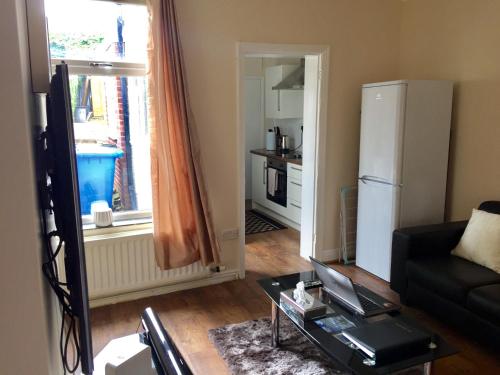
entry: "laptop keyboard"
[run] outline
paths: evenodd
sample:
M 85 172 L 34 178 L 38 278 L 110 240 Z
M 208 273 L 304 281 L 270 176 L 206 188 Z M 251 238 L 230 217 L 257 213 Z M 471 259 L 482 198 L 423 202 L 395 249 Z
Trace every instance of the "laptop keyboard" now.
M 358 294 L 358 298 L 360 302 L 362 307 L 365 312 L 370 311 L 376 310 L 381 308 L 380 306 L 369 299 L 363 295 L 359 293 Z

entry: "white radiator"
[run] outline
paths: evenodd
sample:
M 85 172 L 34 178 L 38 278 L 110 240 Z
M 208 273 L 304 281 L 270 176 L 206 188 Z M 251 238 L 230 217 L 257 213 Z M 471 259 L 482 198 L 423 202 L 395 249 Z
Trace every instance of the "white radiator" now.
M 85 250 L 89 296 L 90 300 L 144 290 L 186 281 L 204 278 L 210 275 L 210 270 L 199 262 L 184 267 L 162 271 L 156 265 L 154 252 L 153 237 L 149 231 L 137 231 L 137 233 L 128 232 L 124 235 L 108 236 L 94 236 L 85 239 Z

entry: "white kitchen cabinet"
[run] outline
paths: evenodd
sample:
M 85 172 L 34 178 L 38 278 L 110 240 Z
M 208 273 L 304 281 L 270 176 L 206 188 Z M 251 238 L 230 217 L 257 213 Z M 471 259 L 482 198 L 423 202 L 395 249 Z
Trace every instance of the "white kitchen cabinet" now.
M 298 164 L 288 162 L 287 165 L 287 177 L 298 180 L 301 182 L 302 180 L 302 166 Z
M 301 181 L 296 180 L 291 178 L 288 178 L 287 185 L 287 200 L 293 199 L 296 202 L 301 203 L 302 185 Z
M 268 202 L 266 194 L 267 178 L 267 158 L 261 155 L 251 154 L 252 160 L 252 201 L 259 204 L 266 207 Z
M 252 163 L 252 202 L 253 207 L 258 209 L 295 229 L 300 230 L 301 214 L 302 175 L 302 166 L 292 163 L 287 163 L 287 206 L 285 207 L 267 199 L 267 157 L 251 153 Z
M 300 224 L 301 220 L 301 203 L 296 201 L 292 199 L 288 199 L 287 204 L 288 215 L 288 219 L 296 223 Z
M 289 220 L 300 224 L 301 220 L 301 206 L 302 184 L 302 166 L 292 163 L 287 163 L 287 212 Z
M 266 68 L 265 73 L 265 110 L 266 118 L 276 119 L 299 118 L 303 118 L 304 94 L 304 90 L 272 90 L 272 87 L 278 84 L 298 67 L 298 65 L 279 65 Z

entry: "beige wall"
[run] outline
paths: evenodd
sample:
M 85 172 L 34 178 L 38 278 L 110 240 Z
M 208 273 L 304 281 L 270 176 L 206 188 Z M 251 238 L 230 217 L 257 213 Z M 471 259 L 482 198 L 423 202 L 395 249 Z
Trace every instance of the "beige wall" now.
M 1 64 L 0 75 L 0 168 L 2 179 L 0 186 L 0 294 L 1 308 L 0 331 L 0 374 L 29 374 L 56 375 L 62 373 L 61 363 L 57 350 L 58 328 L 54 323 L 59 315 L 58 311 L 51 310 L 53 297 L 45 287 L 41 271 L 41 249 L 38 233 L 39 229 L 32 161 L 30 126 L 31 122 L 31 94 L 26 33 L 25 0 L 4 0 L 1 7 L 0 18 L 0 29 L 2 53 L 3 59 Z
M 327 199 L 324 203 L 329 229 L 322 241 L 324 249 L 338 248 L 338 193 L 341 186 L 355 183 L 358 162 L 360 87 L 362 83 L 403 78 L 443 78 L 456 80 L 449 192 L 449 216 L 454 219 L 466 217 L 472 207 L 485 199 L 500 199 L 500 129 L 499 123 L 500 75 L 500 59 L 498 18 L 500 3 L 496 1 L 444 0 L 338 0 L 184 0 L 177 2 L 179 19 L 193 109 L 202 145 L 203 162 L 217 231 L 238 226 L 238 182 L 236 110 L 236 42 L 323 44 L 330 46 L 330 69 L 326 173 Z M 49 325 L 48 316 L 53 316 L 40 271 L 40 255 L 29 129 L 30 107 L 24 4 L 24 0 L 4 0 L 0 17 L 0 35 L 10 37 L 2 39 L 2 53 L 10 58 L 2 63 L 0 94 L 0 169 L 7 182 L 0 186 L 0 233 L 2 241 L 0 278 L 2 307 L 0 357 L 3 372 L 15 374 L 56 374 L 60 370 L 57 349 L 52 334 L 58 327 Z M 237 264 L 237 241 L 223 243 L 223 257 L 229 267 Z
M 192 107 L 196 119 L 201 145 L 202 159 L 217 231 L 238 226 L 238 169 L 236 106 L 236 45 L 237 41 L 246 42 L 313 44 L 330 45 L 330 70 L 326 167 L 326 183 L 327 199 L 323 205 L 327 213 L 327 233 L 324 239 L 318 239 L 325 249 L 339 248 L 338 224 L 339 208 L 338 199 L 340 186 L 355 184 L 358 165 L 360 110 L 360 84 L 368 82 L 396 79 L 398 70 L 399 36 L 401 1 L 397 0 L 317 0 L 313 1 L 297 0 L 185 0 L 176 2 Z M 223 258 L 230 265 L 235 265 L 237 260 L 237 241 L 223 243 Z
M 447 79 L 455 81 L 452 126 L 452 133 L 448 189 L 447 216 L 451 219 L 463 219 L 469 217 L 472 208 L 477 206 L 481 201 L 492 199 L 500 200 L 500 9 L 500 0 L 409 0 L 403 3 L 401 41 L 400 76 L 411 79 Z

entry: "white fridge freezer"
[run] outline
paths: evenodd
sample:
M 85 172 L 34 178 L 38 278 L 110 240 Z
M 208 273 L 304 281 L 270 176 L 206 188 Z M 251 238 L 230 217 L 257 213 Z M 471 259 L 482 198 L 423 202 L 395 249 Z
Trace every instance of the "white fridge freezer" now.
M 446 81 L 394 81 L 364 85 L 362 91 L 362 104 L 359 171 L 358 180 L 358 210 L 356 256 L 356 265 L 390 282 L 390 274 L 392 243 L 392 232 L 398 227 L 443 222 L 444 212 L 451 112 L 452 82 Z

